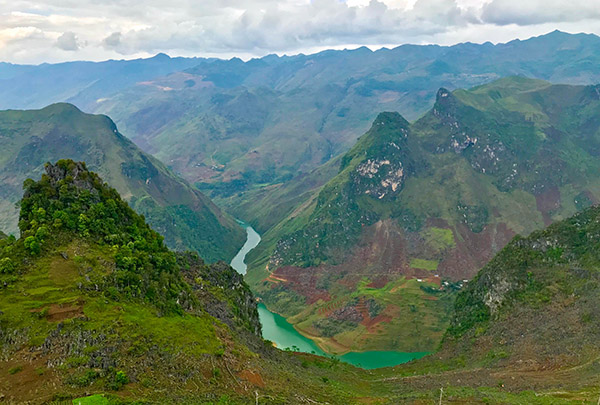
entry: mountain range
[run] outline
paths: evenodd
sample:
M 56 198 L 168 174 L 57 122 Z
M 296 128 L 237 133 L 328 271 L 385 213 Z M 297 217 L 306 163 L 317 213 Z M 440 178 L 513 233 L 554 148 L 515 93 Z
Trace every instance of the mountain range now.
M 0 113 L 0 385 L 0 403 L 126 404 L 131 403 L 287 404 L 442 403 L 576 404 L 597 402 L 599 378 L 600 232 L 600 37 L 556 31 L 542 36 L 504 44 L 408 45 L 373 52 L 367 48 L 291 56 L 270 55 L 249 61 L 159 56 L 129 61 L 79 62 L 33 66 L 0 63 L 0 108 L 12 108 Z M 279 349 L 262 337 L 258 302 L 280 315 L 332 357 Z M 335 355 L 368 351 L 428 352 L 424 358 L 394 367 L 366 371 L 341 362 Z M 244 277 L 226 264 L 241 248 L 246 234 L 232 215 L 252 225 L 263 235 L 259 245 L 246 255 L 247 273 Z
M 512 77 L 468 90 L 438 90 L 434 108 L 411 124 L 398 113 L 380 113 L 371 128 L 339 162 L 338 173 L 295 211 L 265 234 L 262 245 L 252 254 L 247 279 L 254 290 L 274 310 L 284 315 L 303 333 L 316 339 L 330 352 L 373 350 L 431 351 L 437 347 L 449 321 L 455 292 L 517 234 L 525 235 L 597 203 L 600 193 L 598 154 L 600 150 L 600 88 L 596 86 L 553 85 L 545 81 Z
M 194 253 L 174 253 L 165 247 L 161 238 L 97 174 L 88 171 L 84 163 L 63 160 L 47 165 L 41 180 L 26 179 L 20 213 L 21 238 L 0 239 L 0 396 L 8 402 L 48 403 L 59 402 L 105 404 L 152 403 L 316 403 L 349 404 L 372 403 L 495 403 L 570 404 L 596 401 L 599 364 L 597 314 L 600 286 L 596 270 L 600 262 L 598 238 L 600 209 L 596 206 L 524 238 L 517 235 L 458 293 L 451 322 L 436 353 L 414 362 L 393 368 L 365 371 L 329 358 L 278 350 L 261 340 L 255 299 L 240 275 L 224 264 L 207 265 Z
M 202 59 L 194 58 L 171 58 L 164 54 L 159 54 L 152 58 L 131 60 L 111 60 L 97 63 L 93 62 L 79 61 L 55 64 L 27 65 L 18 65 L 6 63 L 0 63 L 0 109 L 38 109 L 57 102 L 69 102 L 87 111 L 89 107 L 94 106 L 99 99 L 110 97 L 125 88 L 155 77 L 165 75 L 195 66 Z
M 465 43 L 452 46 L 420 46 L 408 45 L 374 51 L 364 48 L 341 51 L 326 51 L 312 55 L 278 56 L 272 55 L 244 62 L 239 59 L 225 60 L 204 60 L 194 67 L 132 86 L 97 104 L 93 111 L 107 114 L 115 120 L 124 134 L 194 184 L 198 183 L 212 197 L 232 196 L 235 205 L 248 200 L 243 196 L 236 198 L 240 191 L 283 182 L 301 173 L 307 173 L 336 156 L 348 151 L 381 111 L 399 111 L 409 120 L 417 119 L 431 108 L 435 100 L 435 92 L 441 87 L 451 90 L 485 84 L 506 76 L 517 75 L 547 80 L 555 83 L 594 84 L 600 81 L 600 37 L 582 34 L 572 35 L 557 31 L 543 36 L 498 45 Z
M 381 111 L 400 111 L 408 120 L 414 120 L 432 107 L 438 87 L 454 90 L 487 83 L 509 75 L 520 75 L 558 83 L 593 84 L 600 81 L 600 38 L 594 35 L 572 34 L 556 31 L 546 35 L 497 45 L 465 43 L 452 46 L 428 46 L 403 45 L 392 49 L 327 51 L 311 55 L 280 56 L 270 55 L 245 62 L 236 58 L 230 60 L 170 58 L 162 54 L 150 59 L 129 61 L 85 62 L 34 66 L 0 65 L 0 108 L 39 108 L 54 102 L 71 102 L 84 111 L 108 114 L 116 122 L 122 133 L 193 184 L 197 183 L 213 197 L 232 197 L 231 205 L 239 205 L 249 199 L 238 193 L 259 187 L 285 182 L 300 173 L 307 173 L 334 157 L 347 152 Z

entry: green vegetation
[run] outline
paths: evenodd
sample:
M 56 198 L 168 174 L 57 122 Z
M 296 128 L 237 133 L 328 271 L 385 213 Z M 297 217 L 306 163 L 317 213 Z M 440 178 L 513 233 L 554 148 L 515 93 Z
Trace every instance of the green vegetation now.
M 20 195 L 22 182 L 28 177 L 40 176 L 46 162 L 66 157 L 87 162 L 92 170 L 96 170 L 120 192 L 135 210 L 146 218 L 153 228 L 163 234 L 167 245 L 180 250 L 192 249 L 197 251 L 210 261 L 230 260 L 244 240 L 244 234 L 234 220 L 221 212 L 209 199 L 177 177 L 157 160 L 145 154 L 118 132 L 114 123 L 106 117 L 85 114 L 69 104 L 55 104 L 41 110 L 31 111 L 0 111 L 0 132 L 5 133 L 4 147 L 0 155 L 0 180 L 3 186 L 0 192 L 0 228 L 11 233 L 17 233 L 18 212 L 15 205 Z M 36 242 L 30 240 L 33 245 L 28 249 L 37 250 Z
M 71 400 L 73 404 L 173 403 L 247 403 L 263 398 L 267 403 L 322 402 L 341 404 L 365 402 L 420 403 L 439 399 L 440 393 L 447 402 L 565 404 L 596 401 L 598 394 L 598 315 L 591 309 L 600 305 L 600 284 L 595 270 L 600 267 L 599 223 L 600 208 L 595 207 L 525 238 L 516 237 L 457 296 L 454 316 L 438 353 L 399 367 L 366 371 L 353 368 L 336 360 L 305 354 L 278 351 L 260 339 L 256 325 L 256 303 L 240 276 L 224 264 L 208 266 L 194 253 L 172 253 L 162 244 L 162 240 L 118 195 L 83 164 L 65 160 L 46 167 L 47 172 L 39 182 L 27 181 L 21 207 L 21 238 L 0 239 L 0 257 L 9 258 L 15 267 L 0 276 L 0 348 L 2 352 L 0 386 L 9 388 L 5 397 L 10 402 Z M 452 288 L 443 291 L 434 283 L 402 278 L 382 285 L 363 277 L 350 297 L 339 299 L 334 311 L 355 308 L 373 318 L 389 312 L 391 303 L 401 303 L 392 316 L 400 321 L 393 324 L 399 338 L 427 339 L 423 329 L 436 326 L 434 315 L 451 302 Z M 328 321 L 312 317 L 313 328 L 338 339 L 341 345 L 364 337 L 356 332 L 367 327 L 332 314 Z M 414 317 L 397 317 L 404 311 Z M 538 366 L 522 368 L 523 362 Z M 519 379 L 513 378 L 517 366 Z
M 434 227 L 430 227 L 423 230 L 422 235 L 425 239 L 426 243 L 438 252 L 442 252 L 448 249 L 453 249 L 456 245 L 452 231 L 450 229 L 438 228 Z
M 186 71 L 148 80 L 144 84 L 125 88 L 108 100 L 90 105 L 95 111 L 111 115 L 126 135 L 168 164 L 194 184 L 198 183 L 213 197 L 227 200 L 226 207 L 240 207 L 234 213 L 263 231 L 272 225 L 269 217 L 252 218 L 263 196 L 271 187 L 298 175 L 303 176 L 324 163 L 348 151 L 381 111 L 398 111 L 411 120 L 418 118 L 435 104 L 435 93 L 440 87 L 467 88 L 491 82 L 501 77 L 517 74 L 548 80 L 556 83 L 593 84 L 600 82 L 600 61 L 596 51 L 599 41 L 598 36 L 555 32 L 525 41 L 512 41 L 510 45 L 460 44 L 452 47 L 407 45 L 373 52 L 366 48 L 286 57 L 269 56 L 246 62 L 239 60 L 199 60 L 197 66 Z M 509 83 L 496 91 L 500 97 L 518 87 Z M 280 202 L 273 199 L 269 208 L 281 209 Z
M 152 303 L 167 312 L 181 312 L 182 308 L 178 301 L 190 301 L 189 293 L 181 295 L 187 289 L 178 279 L 178 269 L 174 255 L 163 244 L 163 238 L 149 227 L 141 216 L 137 215 L 120 197 L 117 191 L 106 186 L 96 174 L 88 171 L 84 164 L 62 159 L 54 165 L 49 164 L 45 167 L 47 172 L 38 183 L 28 179 L 24 184 L 24 196 L 21 202 L 19 225 L 25 253 L 35 256 L 40 254 L 50 235 L 50 228 L 56 236 L 64 232 L 75 233 L 84 238 L 92 238 L 111 247 L 117 270 L 112 274 L 110 283 L 121 293 L 129 297 L 142 299 Z
M 264 234 L 262 247 L 251 254 L 247 281 L 270 308 L 282 313 L 301 330 L 319 336 L 319 329 L 311 330 L 307 324 L 329 316 L 329 311 L 321 309 L 364 289 L 360 280 L 366 277 L 385 294 L 392 294 L 381 287 L 408 277 L 425 280 L 436 275 L 441 276 L 427 281 L 437 285 L 423 288 L 432 296 L 413 303 L 408 312 L 401 312 L 398 316 L 407 318 L 437 299 L 435 289 L 453 294 L 449 283 L 471 278 L 516 234 L 528 234 L 554 221 L 563 219 L 600 199 L 600 162 L 595 158 L 600 142 L 600 124 L 596 118 L 600 112 L 597 86 L 552 85 L 540 80 L 510 77 L 468 90 L 449 91 L 440 88 L 434 107 L 411 125 L 398 113 L 381 113 L 352 149 L 341 158 L 337 175 L 312 194 L 311 199 Z M 390 345 L 397 333 L 389 320 L 379 317 L 380 325 L 355 349 L 363 350 L 377 342 L 382 348 Z M 441 305 L 435 320 L 423 319 L 432 340 L 439 339 L 451 315 L 449 305 Z M 368 323 L 359 304 L 339 317 L 359 324 L 351 335 L 346 330 L 326 342 L 341 341 L 344 334 L 356 338 Z M 414 339 L 405 339 L 397 349 L 405 351 L 414 346 Z M 484 319 L 486 310 L 474 306 L 473 313 Z M 421 350 L 430 352 L 439 341 Z M 549 295 L 538 291 L 538 300 Z M 409 293 L 399 288 L 400 297 Z M 395 312 L 393 303 L 386 312 Z
M 106 405 L 110 404 L 110 402 L 108 398 L 107 399 L 104 395 L 96 394 L 98 395 L 94 395 L 75 399 L 72 401 L 73 405 Z
M 1 392 L 9 402 L 46 401 L 73 401 L 77 403 L 210 403 L 221 397 L 225 403 L 245 403 L 259 395 L 275 403 L 293 403 L 297 395 L 331 403 L 352 398 L 356 370 L 346 365 L 322 367 L 302 362 L 295 354 L 281 352 L 262 341 L 254 297 L 240 275 L 224 263 L 208 265 L 194 253 L 174 253 L 167 249 L 158 234 L 94 173 L 88 171 L 85 164 L 62 159 L 54 165 L 46 164 L 46 172 L 39 181 L 26 180 L 20 215 L 21 237 L 0 239 L 0 259 L 6 265 L 0 277 L 0 368 L 7 371 L 0 377 Z M 369 392 L 363 385 L 358 391 Z M 232 390 L 232 385 L 243 389 Z M 323 378 L 329 382 L 325 388 Z
M 433 271 L 437 270 L 438 266 L 438 262 L 434 260 L 430 260 L 414 258 L 415 259 L 411 259 L 410 264 L 411 268 L 430 270 L 428 271 Z

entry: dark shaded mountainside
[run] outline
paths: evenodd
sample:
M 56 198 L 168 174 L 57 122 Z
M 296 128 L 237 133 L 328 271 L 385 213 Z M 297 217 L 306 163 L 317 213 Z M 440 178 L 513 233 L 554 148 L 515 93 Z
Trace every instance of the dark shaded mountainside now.
M 429 351 L 436 348 L 448 324 L 454 292 L 516 234 L 527 234 L 597 202 L 600 195 L 600 119 L 600 88 L 596 86 L 553 85 L 542 81 L 513 77 L 469 90 L 439 90 L 434 108 L 411 125 L 397 113 L 381 113 L 371 128 L 341 160 L 338 174 L 321 189 L 317 195 L 264 235 L 262 246 L 252 253 L 247 280 L 270 308 L 285 315 L 304 334 L 315 337 L 328 351 L 373 350 Z
M 0 137 L 3 146 L 0 152 L 0 229 L 12 233 L 17 231 L 18 210 L 15 205 L 19 198 L 22 183 L 28 177 L 40 175 L 46 162 L 64 158 L 87 161 L 91 169 L 96 170 L 120 192 L 136 211 L 144 215 L 152 226 L 163 235 L 168 246 L 182 250 L 189 249 L 197 251 L 208 261 L 230 260 L 244 242 L 245 234 L 233 219 L 222 212 L 204 195 L 176 176 L 156 159 L 146 154 L 118 132 L 116 126 L 108 117 L 85 114 L 72 105 L 63 103 L 52 105 L 41 110 L 19 111 L 0 111 Z
M 97 104 L 94 110 L 111 116 L 126 136 L 170 166 L 192 183 L 200 182 L 211 197 L 231 197 L 232 214 L 252 220 L 250 213 L 235 208 L 252 196 L 238 196 L 239 192 L 286 181 L 300 173 L 308 172 L 351 148 L 360 134 L 365 132 L 380 111 L 399 111 L 410 120 L 416 119 L 434 104 L 436 91 L 441 87 L 449 89 L 468 88 L 511 75 L 520 75 L 558 83 L 591 84 L 600 82 L 600 38 L 594 35 L 572 35 L 557 31 L 543 36 L 496 45 L 465 43 L 449 47 L 405 45 L 373 52 L 366 48 L 340 51 L 326 51 L 311 55 L 281 56 L 271 55 L 245 62 L 239 59 L 201 61 L 195 67 L 132 86 Z
M 598 396 L 600 357 L 598 346 L 600 318 L 595 310 L 600 301 L 600 208 L 595 207 L 525 238 L 515 237 L 458 295 L 454 316 L 439 352 L 419 361 L 393 368 L 363 371 L 327 358 L 280 351 L 261 339 L 255 300 L 239 274 L 224 264 L 206 265 L 196 254 L 171 252 L 162 244 L 162 238 L 111 189 L 81 163 L 64 160 L 48 166 L 40 181 L 26 180 L 20 215 L 21 238 L 0 239 L 0 396 L 9 403 L 54 403 L 74 399 L 73 403 L 121 404 L 126 403 L 299 404 L 320 403 L 345 404 L 424 404 L 439 400 L 441 386 L 443 403 L 471 403 L 558 404 L 595 403 Z

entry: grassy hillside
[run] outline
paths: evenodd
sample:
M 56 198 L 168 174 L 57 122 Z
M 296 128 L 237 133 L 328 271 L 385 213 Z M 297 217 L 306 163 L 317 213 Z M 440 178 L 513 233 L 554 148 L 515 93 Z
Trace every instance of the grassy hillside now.
M 82 163 L 64 160 L 47 166 L 40 181 L 26 180 L 20 215 L 21 238 L 0 239 L 0 394 L 7 403 L 83 403 L 106 404 L 147 403 L 267 404 L 310 403 L 353 404 L 421 404 L 441 400 L 445 403 L 567 404 L 595 402 L 598 394 L 597 322 L 592 308 L 599 297 L 594 267 L 600 262 L 597 233 L 600 210 L 596 207 L 526 239 L 516 238 L 459 295 L 452 324 L 439 353 L 401 367 L 364 371 L 323 357 L 279 351 L 261 339 L 255 300 L 239 274 L 225 264 L 207 265 L 195 254 L 169 252 L 158 235 L 112 189 Z M 549 338 L 557 347 L 547 346 Z
M 347 380 L 358 380 L 356 369 L 323 359 L 302 360 L 291 353 L 280 352 L 261 340 L 255 299 L 239 274 L 224 264 L 206 265 L 195 253 L 172 253 L 165 247 L 160 236 L 94 173 L 87 171 L 84 164 L 61 159 L 56 165 L 48 165 L 40 181 L 26 180 L 20 215 L 21 238 L 3 239 L 0 244 L 0 392 L 5 400 L 16 403 L 60 401 L 85 395 L 104 393 L 116 400 L 149 403 L 246 403 L 260 397 L 263 403 L 286 403 L 316 399 L 322 401 L 347 401 L 354 393 L 367 388 L 361 385 L 354 391 Z
M 565 220 L 552 225 L 546 229 L 534 232 L 527 238 L 517 237 L 489 262 L 457 297 L 456 311 L 444 342 L 445 346 L 468 352 L 473 359 L 480 357 L 486 348 L 503 347 L 505 362 L 530 361 L 542 365 L 559 363 L 561 367 L 586 363 L 600 355 L 594 342 L 598 339 L 600 318 L 595 310 L 600 300 L 600 281 L 597 270 L 600 260 L 600 245 L 598 240 L 600 209 L 596 206 Z M 547 342 L 561 342 L 550 346 Z
M 317 197 L 264 234 L 262 247 L 253 254 L 247 280 L 270 308 L 283 314 L 304 334 L 324 338 L 323 348 L 333 352 L 376 349 L 407 351 L 429 351 L 435 349 L 448 325 L 455 291 L 516 234 L 526 234 L 570 215 L 597 202 L 600 196 L 599 163 L 596 157 L 600 140 L 600 98 L 597 86 L 552 85 L 542 81 L 513 77 L 466 91 L 439 90 L 434 108 L 411 125 L 397 113 L 381 113 L 371 128 L 341 160 L 338 174 L 321 188 Z M 332 317 L 338 321 L 334 326 L 328 319 Z
M 85 114 L 70 104 L 55 104 L 41 110 L 0 112 L 0 135 L 4 146 L 0 155 L 0 228 L 10 233 L 17 232 L 18 210 L 14 207 L 21 195 L 21 184 L 28 177 L 41 175 L 45 163 L 62 157 L 87 161 L 91 168 L 102 174 L 130 203 L 134 209 L 145 216 L 153 227 L 164 235 L 167 245 L 180 249 L 194 249 L 210 261 L 231 259 L 244 241 L 244 233 L 234 220 L 220 211 L 209 199 L 177 177 L 154 158 L 144 153 L 118 132 L 116 126 L 108 117 Z

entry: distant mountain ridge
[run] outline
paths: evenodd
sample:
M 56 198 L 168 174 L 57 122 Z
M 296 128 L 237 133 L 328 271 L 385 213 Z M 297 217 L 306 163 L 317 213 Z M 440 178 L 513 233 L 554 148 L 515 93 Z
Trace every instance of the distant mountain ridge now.
M 232 196 L 235 205 L 245 202 L 237 193 L 268 184 L 284 182 L 299 173 L 306 173 L 351 148 L 360 133 L 364 133 L 380 111 L 400 111 L 408 120 L 414 120 L 433 106 L 436 92 L 441 86 L 448 89 L 468 88 L 512 75 L 520 75 L 556 83 L 589 84 L 600 83 L 600 40 L 597 36 L 582 34 L 572 35 L 556 31 L 539 37 L 497 45 L 465 43 L 452 46 L 427 46 L 403 45 L 396 48 L 371 51 L 367 48 L 339 51 L 325 51 L 312 55 L 278 56 L 272 55 L 244 62 L 240 59 L 200 61 L 195 67 L 127 89 L 98 105 L 95 111 L 106 113 L 115 119 L 122 131 L 145 150 L 153 154 L 193 183 L 198 182 L 213 196 Z
M 381 113 L 371 128 L 341 160 L 338 174 L 321 188 L 318 196 L 264 235 L 265 244 L 252 254 L 247 278 L 254 290 L 276 311 L 280 311 L 307 334 L 326 338 L 329 350 L 367 350 L 375 347 L 411 351 L 433 350 L 440 339 L 450 317 L 453 284 L 469 278 L 516 234 L 527 234 L 599 201 L 600 191 L 598 152 L 600 143 L 600 91 L 597 86 L 552 85 L 544 81 L 513 77 L 468 90 L 439 90 L 434 108 L 411 125 L 397 113 Z M 411 335 L 407 323 L 418 325 L 419 334 Z M 339 321 L 337 325 L 327 325 L 324 319 L 333 317 Z M 361 312 L 365 302 L 374 309 L 368 313 Z
M 41 110 L 19 111 L 0 111 L 0 135 L 3 145 L 0 157 L 0 229 L 14 234 L 17 230 L 18 212 L 14 205 L 21 195 L 21 185 L 26 178 L 41 173 L 46 162 L 62 158 L 70 158 L 89 162 L 90 168 L 96 170 L 115 186 L 138 212 L 144 215 L 156 230 L 164 234 L 167 244 L 174 249 L 199 251 L 208 261 L 223 260 L 229 261 L 244 242 L 244 232 L 231 217 L 223 213 L 205 196 L 177 177 L 154 158 L 142 152 L 130 141 L 119 133 L 115 125 L 108 117 L 85 114 L 72 105 L 63 103 L 49 106 Z
M 19 65 L 0 63 L 0 109 L 31 109 L 42 108 L 50 104 L 60 102 L 68 102 L 76 105 L 81 109 L 87 111 L 99 101 L 123 89 L 142 81 L 165 75 L 191 67 L 201 60 L 197 58 L 171 58 L 164 54 L 159 54 L 151 58 L 130 60 L 112 60 L 101 62 L 93 62 L 79 61 L 54 64 L 28 65 Z
M 433 105 L 435 92 L 440 86 L 451 90 L 479 85 L 510 75 L 521 75 L 557 83 L 592 84 L 600 81 L 600 39 L 594 35 L 553 32 L 542 36 L 495 45 L 466 43 L 449 46 L 402 45 L 393 49 L 383 49 L 373 52 L 364 47 L 353 50 L 325 51 L 312 55 L 277 56 L 271 55 L 245 62 L 236 57 L 230 60 L 171 58 L 164 55 L 134 61 L 78 62 L 33 67 L 0 64 L 0 108 L 38 108 L 53 102 L 68 101 L 88 112 L 106 113 L 113 118 L 122 132 L 192 183 L 198 183 L 213 197 L 232 199 L 231 206 L 244 205 L 245 196 L 239 192 L 288 181 L 293 176 L 307 173 L 334 157 L 346 152 L 381 111 L 401 111 L 408 120 L 416 119 Z

